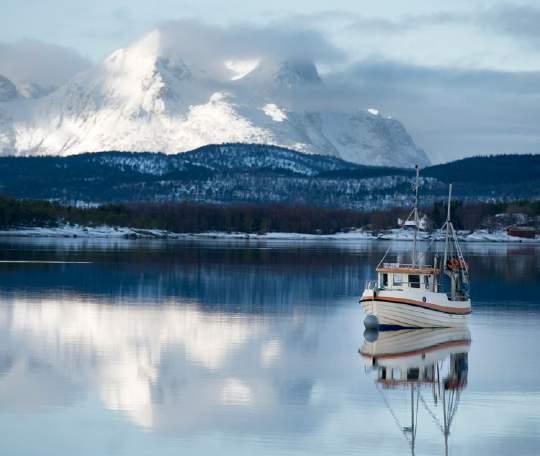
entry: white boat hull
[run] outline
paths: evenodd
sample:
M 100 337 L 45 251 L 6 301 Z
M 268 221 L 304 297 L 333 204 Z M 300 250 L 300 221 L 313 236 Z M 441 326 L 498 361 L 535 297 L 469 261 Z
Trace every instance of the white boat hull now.
M 408 292 L 390 291 L 373 294 L 373 290 L 365 290 L 361 300 L 363 311 L 368 315 L 374 315 L 377 319 L 379 325 L 383 326 L 407 328 L 427 328 L 463 326 L 467 324 L 471 310 L 470 301 L 449 301 L 445 295 L 440 293 L 418 292 L 414 293 Z
M 374 342 L 365 341 L 359 352 L 369 366 L 376 365 L 391 367 L 399 366 L 404 368 L 428 366 L 455 353 L 468 353 L 471 342 L 471 335 L 467 326 L 447 328 L 411 329 L 382 332 Z

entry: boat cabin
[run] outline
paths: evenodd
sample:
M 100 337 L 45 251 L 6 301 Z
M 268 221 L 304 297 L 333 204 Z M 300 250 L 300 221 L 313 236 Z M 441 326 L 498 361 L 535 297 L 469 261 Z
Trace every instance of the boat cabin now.
M 423 367 L 391 367 L 379 366 L 377 370 L 377 377 L 376 382 L 387 388 L 391 388 L 413 384 L 432 384 L 436 382 L 436 366 L 434 364 Z
M 377 364 L 375 357 L 373 362 L 377 367 L 377 377 L 376 382 L 380 384 L 385 388 L 393 388 L 413 384 L 424 385 L 437 383 L 439 379 L 439 375 L 445 390 L 460 390 L 467 386 L 468 370 L 468 352 L 460 352 L 456 353 L 451 353 L 448 359 L 448 370 L 444 375 L 442 372 L 442 366 L 435 362 L 424 366 L 398 366 L 382 366 Z
M 437 277 L 439 270 L 432 267 L 420 267 L 409 265 L 404 265 L 396 263 L 384 263 L 381 267 L 377 268 L 378 278 L 377 285 L 379 289 L 420 289 L 433 291 L 437 291 Z

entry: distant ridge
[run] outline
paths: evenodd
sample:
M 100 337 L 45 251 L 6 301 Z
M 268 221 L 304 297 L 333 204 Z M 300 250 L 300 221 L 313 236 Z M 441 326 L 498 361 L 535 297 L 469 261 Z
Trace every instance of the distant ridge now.
M 411 205 L 413 174 L 412 169 L 360 165 L 344 161 L 335 157 L 305 154 L 275 146 L 233 143 L 205 146 L 189 152 L 176 154 L 120 152 L 116 151 L 89 153 L 64 157 L 0 157 L 0 191 L 19 198 L 48 199 L 73 204 L 92 204 L 127 201 L 197 201 L 217 203 L 279 203 L 362 209 L 369 209 Z M 514 155 L 510 156 L 478 157 L 422 169 L 421 199 L 426 205 L 445 198 L 448 182 L 455 182 L 455 197 L 471 201 L 505 201 L 523 199 L 540 199 L 540 155 Z
M 444 164 L 431 166 L 423 170 L 423 175 L 434 177 L 444 182 L 469 182 L 477 184 L 490 184 L 523 182 L 540 179 L 540 154 L 535 155 L 531 154 L 524 155 L 518 154 L 505 155 L 479 156 L 462 159 Z

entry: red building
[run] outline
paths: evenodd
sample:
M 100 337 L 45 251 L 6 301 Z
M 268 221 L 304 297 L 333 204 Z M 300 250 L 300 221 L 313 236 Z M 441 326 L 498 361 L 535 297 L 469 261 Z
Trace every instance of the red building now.
M 535 228 L 531 227 L 510 227 L 508 228 L 507 229 L 507 234 L 510 236 L 533 239 L 536 237 L 536 232 Z

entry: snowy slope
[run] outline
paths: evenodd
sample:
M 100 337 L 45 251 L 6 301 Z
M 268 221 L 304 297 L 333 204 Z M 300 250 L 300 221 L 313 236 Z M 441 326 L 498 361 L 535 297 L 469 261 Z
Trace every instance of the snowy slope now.
M 190 63 L 164 48 L 162 32 L 154 31 L 126 49 L 117 50 L 97 66 L 81 74 L 49 95 L 36 99 L 17 98 L 13 83 L 0 79 L 0 153 L 20 155 L 54 154 L 61 155 L 106 150 L 182 152 L 204 145 L 230 142 L 263 143 L 287 147 L 303 152 L 334 156 L 356 163 L 399 166 L 426 165 L 429 161 L 399 122 L 372 111 L 336 112 L 306 110 L 299 99 L 325 97 L 327 88 L 311 61 L 257 62 L 251 70 L 239 75 L 229 69 L 235 67 L 224 58 L 223 69 L 218 75 Z
M 6 102 L 14 100 L 18 95 L 17 89 L 14 83 L 4 76 L 0 75 L 0 102 Z

